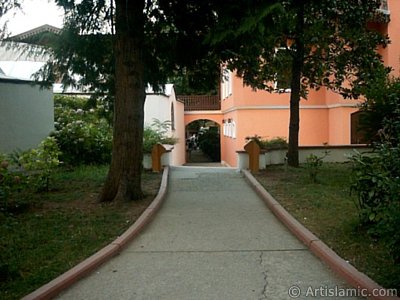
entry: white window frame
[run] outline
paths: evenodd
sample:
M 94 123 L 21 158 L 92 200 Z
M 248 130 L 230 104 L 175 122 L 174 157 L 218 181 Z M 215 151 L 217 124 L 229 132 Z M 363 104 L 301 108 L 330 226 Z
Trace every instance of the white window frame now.
M 232 79 L 232 72 L 228 69 L 225 67 L 223 67 L 222 72 L 222 99 L 225 99 L 232 95 L 233 84 Z

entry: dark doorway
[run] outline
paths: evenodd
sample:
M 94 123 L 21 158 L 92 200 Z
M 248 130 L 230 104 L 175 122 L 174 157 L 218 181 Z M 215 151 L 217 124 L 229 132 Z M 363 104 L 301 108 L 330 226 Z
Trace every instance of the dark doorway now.
M 187 151 L 186 162 L 189 163 L 207 163 L 220 162 L 221 157 L 220 142 L 220 126 L 216 122 L 209 120 L 197 120 L 190 123 L 186 126 L 186 147 Z

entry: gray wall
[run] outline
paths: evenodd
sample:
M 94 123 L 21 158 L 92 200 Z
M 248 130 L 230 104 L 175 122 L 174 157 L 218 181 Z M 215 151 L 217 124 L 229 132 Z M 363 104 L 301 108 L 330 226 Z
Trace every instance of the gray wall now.
M 0 82 L 0 152 L 5 153 L 9 153 L 16 149 L 24 150 L 36 147 L 54 128 L 54 115 L 53 94 L 51 90 L 47 89 L 40 89 L 38 85 L 32 85 L 32 83 L 25 81 L 2 79 Z

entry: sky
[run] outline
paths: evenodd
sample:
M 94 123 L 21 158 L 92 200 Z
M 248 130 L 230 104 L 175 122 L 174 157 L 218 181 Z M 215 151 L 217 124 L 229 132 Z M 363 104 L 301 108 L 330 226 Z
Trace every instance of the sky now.
M 23 0 L 22 5 L 22 10 L 10 12 L 6 15 L 1 18 L 0 23 L 3 24 L 5 20 L 8 20 L 7 28 L 9 33 L 11 33 L 11 35 L 15 35 L 29 30 L 40 26 L 46 24 L 52 25 L 61 28 L 62 26 L 62 20 L 63 10 L 57 6 L 53 0 Z

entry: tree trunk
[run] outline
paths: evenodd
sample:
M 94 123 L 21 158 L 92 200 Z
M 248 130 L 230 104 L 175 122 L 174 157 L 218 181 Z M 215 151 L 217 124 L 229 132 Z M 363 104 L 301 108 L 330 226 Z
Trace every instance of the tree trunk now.
M 304 4 L 302 0 L 298 5 L 296 30 L 295 47 L 295 51 L 293 51 L 292 71 L 291 85 L 290 106 L 289 137 L 288 154 L 287 153 L 288 165 L 295 167 L 299 167 L 299 153 L 298 149 L 299 145 L 299 135 L 300 113 L 301 82 L 301 79 L 304 62 L 304 42 L 303 38 L 304 26 Z
M 144 21 L 143 10 L 144 4 L 136 1 L 130 1 L 116 0 L 116 34 L 114 42 L 115 68 L 115 92 L 113 142 L 112 158 L 107 178 L 99 200 L 103 202 L 108 201 L 123 201 L 139 199 L 143 197 L 141 185 L 143 132 L 145 92 L 143 52 Z

